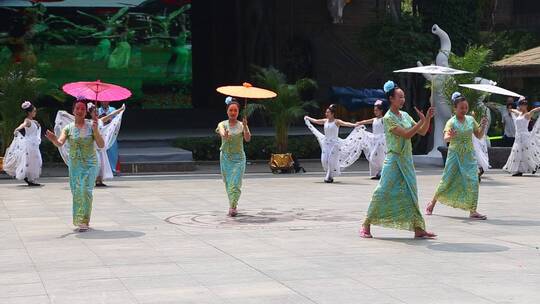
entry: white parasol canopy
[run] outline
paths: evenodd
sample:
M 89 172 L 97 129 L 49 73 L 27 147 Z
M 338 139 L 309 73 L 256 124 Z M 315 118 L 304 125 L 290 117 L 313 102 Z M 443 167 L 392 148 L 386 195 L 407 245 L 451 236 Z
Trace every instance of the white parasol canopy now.
M 523 96 L 519 94 L 503 88 L 494 85 L 484 84 L 460 84 L 459 86 L 476 90 L 500 95 L 516 97 L 521 97 Z
M 450 75 L 467 74 L 471 73 L 471 72 L 459 70 L 448 67 L 434 65 L 431 65 L 427 66 L 423 66 L 403 69 L 393 71 L 396 73 L 416 73 L 436 75 Z

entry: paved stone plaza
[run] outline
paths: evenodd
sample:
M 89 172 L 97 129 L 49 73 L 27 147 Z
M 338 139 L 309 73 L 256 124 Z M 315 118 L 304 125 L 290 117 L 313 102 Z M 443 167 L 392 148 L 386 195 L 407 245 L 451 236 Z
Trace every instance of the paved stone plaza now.
M 349 173 L 337 179 L 335 184 L 324 184 L 320 173 L 297 175 L 248 174 L 245 179 L 239 217 L 232 219 L 225 216 L 227 207 L 225 191 L 219 176 L 214 174 L 141 177 L 122 177 L 110 182 L 110 188 L 96 190 L 91 225 L 95 229 L 83 234 L 74 233 L 71 224 L 71 196 L 66 178 L 45 178 L 41 188 L 28 188 L 8 179 L 0 182 L 0 304 L 81 303 L 235 303 L 329 303 L 334 304 L 357 303 L 540 303 L 540 177 L 513 178 L 496 170 L 488 173 L 481 185 L 479 211 L 488 214 L 488 221 L 469 221 L 465 212 L 438 205 L 433 216 L 426 218 L 428 228 L 440 235 L 436 240 L 414 240 L 411 233 L 373 227 L 374 240 L 359 239 L 357 231 L 377 182 L 369 180 L 365 171 Z M 418 174 L 419 193 L 422 209 L 433 194 L 441 173 L 440 169 L 420 168 Z

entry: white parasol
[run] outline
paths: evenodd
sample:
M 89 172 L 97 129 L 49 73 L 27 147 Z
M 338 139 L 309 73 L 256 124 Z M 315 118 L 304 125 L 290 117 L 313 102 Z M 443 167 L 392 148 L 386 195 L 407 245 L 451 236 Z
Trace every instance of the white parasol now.
M 518 98 L 523 96 L 519 94 L 503 88 L 494 85 L 486 84 L 460 84 L 459 86 L 479 91 L 507 96 L 518 97 Z
M 471 73 L 471 72 L 459 70 L 448 67 L 434 65 L 430 65 L 428 66 L 423 66 L 403 69 L 393 71 L 396 73 L 418 73 L 422 74 L 441 75 L 450 75 L 467 74 Z
M 416 67 L 397 70 L 393 71 L 396 73 L 410 73 L 429 74 L 434 76 L 439 75 L 451 75 L 470 74 L 471 72 L 460 70 L 454 69 L 449 67 L 434 65 L 430 65 L 428 66 L 422 66 Z M 434 102 L 434 81 L 432 78 L 431 83 L 431 101 L 432 107 Z

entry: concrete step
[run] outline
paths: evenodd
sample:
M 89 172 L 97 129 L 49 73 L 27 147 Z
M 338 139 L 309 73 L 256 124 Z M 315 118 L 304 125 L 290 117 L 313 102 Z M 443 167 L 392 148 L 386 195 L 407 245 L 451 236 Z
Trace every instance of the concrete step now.
M 118 140 L 120 149 L 143 148 L 148 148 L 155 147 L 153 148 L 171 147 L 172 145 L 173 140 L 171 139 L 135 139 L 120 139 Z
M 176 172 L 194 171 L 196 167 L 191 151 L 173 147 L 170 145 L 170 141 L 166 140 L 133 140 L 131 141 L 121 141 L 119 144 L 119 155 L 121 163 L 121 170 L 122 174 L 152 173 L 161 172 L 167 172 L 171 173 Z
M 178 162 L 193 161 L 192 152 L 182 149 L 169 146 L 148 146 L 144 147 L 121 147 L 119 150 L 120 158 L 122 163 L 145 163 L 168 162 Z
M 131 163 L 121 162 L 121 171 L 122 175 L 128 174 L 152 173 L 175 173 L 192 171 L 196 171 L 196 163 L 192 161 L 187 161 L 165 162 L 162 161 L 158 162 Z

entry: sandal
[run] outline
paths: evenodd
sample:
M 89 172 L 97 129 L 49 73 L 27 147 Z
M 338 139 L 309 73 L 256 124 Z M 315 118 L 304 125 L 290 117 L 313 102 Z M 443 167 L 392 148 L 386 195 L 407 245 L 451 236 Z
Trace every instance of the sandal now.
M 236 208 L 229 208 L 229 211 L 228 216 L 232 217 L 236 217 L 238 213 Z
M 79 226 L 78 231 L 79 232 L 87 232 L 89 230 L 89 226 Z
M 361 226 L 363 227 L 361 228 L 359 233 L 361 238 L 373 238 L 373 237 L 369 231 L 368 233 L 368 231 L 365 227 Z
M 426 206 L 425 213 L 425 215 L 431 215 L 433 214 L 433 210 L 435 206 L 436 205 L 431 202 Z
M 415 233 L 414 239 L 415 238 L 420 238 L 429 239 L 436 238 L 437 236 L 437 235 L 431 232 L 424 231 L 419 234 Z
M 477 213 L 475 213 L 471 215 L 470 214 L 469 218 L 477 220 L 487 220 L 487 216 Z

